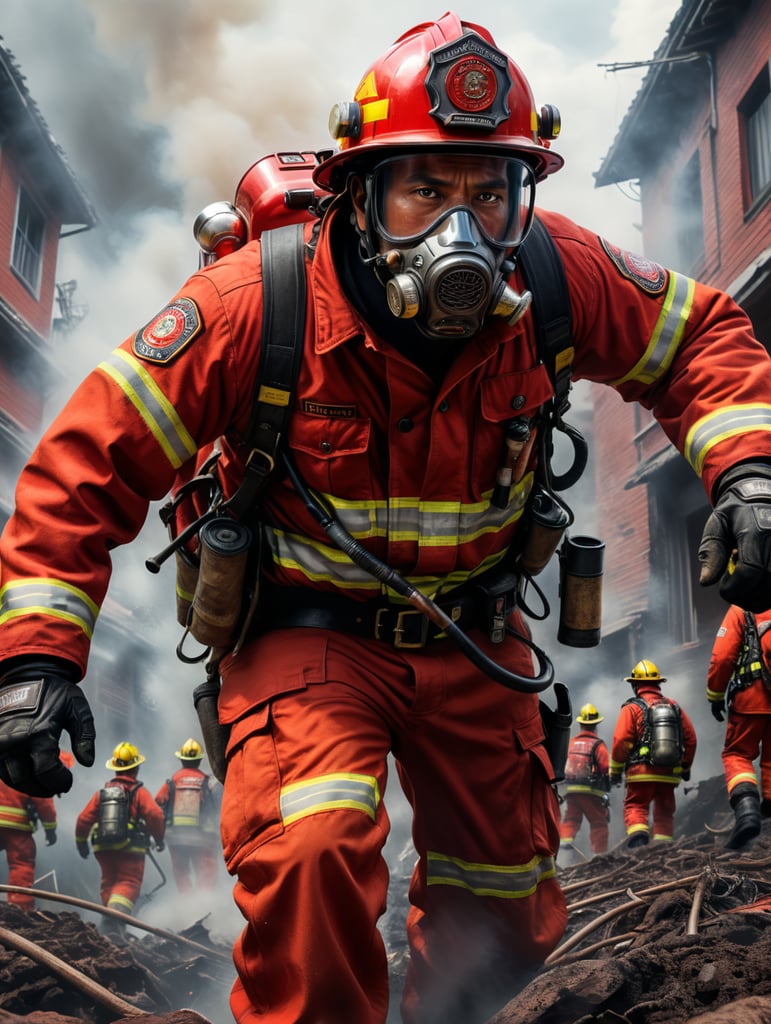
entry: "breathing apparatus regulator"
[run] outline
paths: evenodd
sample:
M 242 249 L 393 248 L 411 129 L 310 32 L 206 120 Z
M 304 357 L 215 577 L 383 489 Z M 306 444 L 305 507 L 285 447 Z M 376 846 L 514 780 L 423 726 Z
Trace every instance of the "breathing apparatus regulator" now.
M 404 34 L 364 77 L 353 101 L 335 105 L 329 127 L 340 148 L 330 153 L 281 153 L 259 160 L 239 182 L 235 203 L 215 203 L 201 211 L 194 228 L 205 265 L 261 235 L 265 228 L 316 219 L 357 178 L 351 193 L 364 258 L 384 286 L 390 311 L 398 318 L 413 320 L 421 332 L 432 338 L 466 338 L 477 332 L 487 315 L 501 316 L 513 325 L 531 306 L 532 292 L 517 292 L 506 282 L 533 222 L 534 184 L 562 166 L 563 159 L 549 148 L 560 129 L 557 108 L 544 106 L 537 115 L 528 83 L 516 65 L 495 46 L 487 30 L 449 15 Z M 539 669 L 534 679 L 509 672 L 488 658 L 442 609 L 355 541 L 320 497 L 305 485 L 287 452 L 276 444 L 271 452 L 254 450 L 243 486 L 226 501 L 216 480 L 216 456 L 160 511 L 171 535 L 170 545 L 146 564 L 154 573 L 172 552 L 178 559 L 178 620 L 208 649 L 196 658 L 177 651 L 183 661 L 195 662 L 241 646 L 256 605 L 258 587 L 244 615 L 239 582 L 251 577 L 250 561 L 258 564 L 259 529 L 252 532 L 240 520 L 253 512 L 262 487 L 277 458 L 311 513 L 338 547 L 457 642 L 479 669 L 509 688 L 534 693 L 552 686 L 555 672 L 548 658 L 529 638 L 516 634 L 534 653 Z M 527 512 L 529 524 L 524 546 L 512 569 L 531 581 L 547 564 L 574 518 L 555 492 L 574 481 L 586 465 L 586 442 L 561 421 L 567 403 L 563 396 L 536 424 L 519 417 L 507 426 L 501 466 L 496 477 L 493 504 L 506 508 L 511 486 L 528 463 L 536 437 L 540 438 L 539 469 Z M 599 625 L 585 623 L 587 582 L 601 577 L 601 546 L 597 540 L 566 537 L 561 554 L 563 603 L 559 640 L 584 647 L 599 642 Z M 441 151 L 444 166 L 464 180 L 470 166 L 479 167 L 472 204 L 453 201 L 446 178 L 433 182 L 423 158 Z M 413 178 L 429 209 L 406 232 L 389 201 L 395 187 Z M 552 429 L 564 430 L 573 442 L 575 458 L 570 472 L 554 479 L 550 473 Z M 195 494 L 199 515 L 178 523 L 185 501 Z M 422 56 L 428 73 L 415 75 L 415 55 Z M 223 591 L 234 595 L 231 607 L 223 607 Z M 186 544 L 198 535 L 195 556 Z M 502 622 L 499 640 L 511 629 Z

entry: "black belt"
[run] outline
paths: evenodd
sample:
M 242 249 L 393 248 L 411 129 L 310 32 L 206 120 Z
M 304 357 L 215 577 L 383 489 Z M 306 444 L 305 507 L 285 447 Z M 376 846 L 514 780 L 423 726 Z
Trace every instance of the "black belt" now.
M 261 595 L 260 608 L 260 626 L 268 630 L 285 628 L 310 627 L 330 629 L 391 643 L 396 648 L 420 649 L 430 642 L 446 639 L 446 635 L 420 611 L 408 606 L 397 606 L 375 602 L 360 602 L 331 593 L 321 593 L 303 589 L 267 586 Z M 483 625 L 484 613 L 488 602 L 481 591 L 475 590 L 437 601 L 437 605 L 457 626 L 465 631 L 474 625 Z

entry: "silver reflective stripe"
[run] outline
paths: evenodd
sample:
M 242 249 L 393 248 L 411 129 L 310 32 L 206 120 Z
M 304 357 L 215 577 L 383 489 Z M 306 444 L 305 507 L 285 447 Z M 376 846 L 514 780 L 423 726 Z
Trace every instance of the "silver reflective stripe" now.
M 472 863 L 438 853 L 429 850 L 427 857 L 427 884 L 456 886 L 467 890 L 478 896 L 492 896 L 507 899 L 523 898 L 532 895 L 540 882 L 556 875 L 556 865 L 553 857 L 534 857 L 524 865 L 504 866 Z
M 648 385 L 653 384 L 669 369 L 681 341 L 683 332 L 691 310 L 695 285 L 694 280 L 670 271 L 668 288 L 660 314 L 644 354 L 638 363 L 623 377 L 611 383 L 615 386 L 632 380 Z
M 116 348 L 108 359 L 99 364 L 99 368 L 111 378 L 134 406 L 164 452 L 171 465 L 177 469 L 197 451 L 197 446 L 182 422 L 176 411 L 146 368 L 126 351 Z
M 280 806 L 283 824 L 286 825 L 301 818 L 321 812 L 346 808 L 362 811 L 374 820 L 376 811 L 380 801 L 379 787 L 375 777 L 352 773 L 332 773 L 282 787 L 280 795 Z
M 724 407 L 701 418 L 689 431 L 685 441 L 684 455 L 696 472 L 700 475 L 707 455 L 714 446 L 724 440 L 745 433 L 756 431 L 771 431 L 771 404 L 763 403 L 746 404 Z
M 30 614 L 43 614 L 68 621 L 79 627 L 90 639 L 99 613 L 99 607 L 82 591 L 75 587 L 57 580 L 46 578 L 35 578 L 10 582 L 0 589 L 0 624 L 17 617 Z

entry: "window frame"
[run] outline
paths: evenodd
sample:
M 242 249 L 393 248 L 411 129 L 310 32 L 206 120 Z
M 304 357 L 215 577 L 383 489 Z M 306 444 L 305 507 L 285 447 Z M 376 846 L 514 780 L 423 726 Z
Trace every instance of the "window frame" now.
M 740 128 L 742 165 L 742 182 L 745 216 L 750 215 L 766 203 L 771 197 L 771 58 L 768 59 L 737 106 Z M 769 151 L 765 158 L 765 165 L 755 170 L 758 164 L 758 155 L 763 155 L 762 150 L 758 148 L 757 138 L 764 139 L 769 140 Z M 766 180 L 755 183 L 753 179 L 756 173 L 762 173 Z M 753 119 L 760 115 L 763 110 L 762 118 L 753 125 Z
M 18 187 L 13 230 L 13 243 L 11 248 L 10 269 L 35 299 L 39 300 L 44 259 L 47 229 L 47 220 L 41 208 L 27 188 L 21 182 Z M 39 232 L 39 239 L 33 236 Z

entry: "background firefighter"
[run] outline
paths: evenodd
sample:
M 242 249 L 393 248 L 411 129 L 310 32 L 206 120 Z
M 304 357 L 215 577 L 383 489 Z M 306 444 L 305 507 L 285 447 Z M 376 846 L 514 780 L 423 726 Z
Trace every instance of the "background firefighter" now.
M 478 1024 L 514 995 L 556 945 L 566 925 L 565 899 L 555 876 L 560 819 L 537 692 L 500 685 L 382 581 L 345 556 L 301 494 L 300 479 L 366 552 L 442 603 L 449 619 L 510 675 L 533 676 L 533 657 L 517 602 L 519 564 L 536 489 L 548 479 L 548 452 L 540 448 L 555 387 L 541 358 L 519 253 L 533 224 L 535 185 L 563 165 L 551 144 L 560 124 L 555 108 L 537 108 L 525 76 L 485 29 L 450 14 L 406 32 L 365 74 L 353 97 L 337 105 L 330 122 L 338 149 L 315 168 L 315 183 L 330 195 L 320 223 L 304 225 L 305 335 L 287 442 L 297 474 L 273 474 L 250 526 L 261 542 L 260 597 L 254 628 L 234 654 L 235 636 L 218 652 L 220 725 L 230 728 L 221 820 L 223 848 L 245 925 L 233 951 L 238 973 L 230 1004 L 238 1024 L 384 1024 L 389 1000 L 387 955 L 377 925 L 386 903 L 389 873 L 382 852 L 390 827 L 383 799 L 391 753 L 412 808 L 417 861 L 410 889 L 410 964 L 400 1009 L 406 1024 Z M 164 497 L 201 451 L 220 438 L 219 482 L 226 497 L 260 464 L 247 445 L 263 339 L 263 243 L 255 240 L 192 275 L 165 309 L 124 342 L 87 377 L 44 436 L 19 480 L 14 512 L 0 540 L 0 661 L 0 776 L 41 796 L 67 788 L 71 776 L 54 756 L 64 727 L 80 764 L 94 763 L 94 722 L 82 689 L 93 626 L 109 583 L 112 548 L 135 539 L 152 500 Z M 700 549 L 702 583 L 747 606 L 771 606 L 771 556 L 765 518 L 771 496 L 771 361 L 731 297 L 619 248 L 559 214 L 539 209 L 537 216 L 562 257 L 571 301 L 573 376 L 604 383 L 650 409 L 697 473 L 714 507 Z M 529 439 L 510 463 L 509 431 L 514 418 Z M 513 634 L 498 627 L 504 608 Z
M 597 735 L 597 726 L 605 719 L 593 704 L 585 703 L 575 721 L 582 727 L 570 742 L 565 770 L 565 803 L 560 830 L 560 853 L 570 851 L 585 817 L 589 827 L 590 847 L 593 854 L 607 853 L 609 834 L 609 751 L 603 739 Z
M 145 858 L 152 838 L 158 851 L 162 850 L 165 824 L 163 812 L 137 777 L 139 767 L 146 759 L 131 742 L 121 742 L 105 765 L 116 773 L 92 797 L 77 818 L 75 832 L 77 851 L 83 859 L 88 857 L 90 840 L 101 872 L 100 898 L 103 905 L 128 914 L 133 913 L 140 892 L 145 870 Z M 105 917 L 100 927 L 105 933 L 122 936 L 126 928 L 121 922 Z
M 218 782 L 199 768 L 204 755 L 201 744 L 195 738 L 188 738 L 175 753 L 182 766 L 159 790 L 154 799 L 164 812 L 166 823 L 165 841 L 168 847 L 176 886 L 180 892 L 209 891 L 215 885 L 221 854 L 218 835 L 220 795 Z
M 624 821 L 628 837 L 627 847 L 646 845 L 651 838 L 650 819 L 652 810 L 653 840 L 672 841 L 676 806 L 675 789 L 681 780 L 688 781 L 698 741 L 691 720 L 678 704 L 661 693 L 661 684 L 666 681 L 653 662 L 644 659 L 635 665 L 626 681 L 632 684 L 635 696 L 623 704 L 615 728 L 611 747 L 610 776 L 611 784 L 620 785 L 625 769 L 626 789 L 624 801 Z M 662 739 L 667 751 L 657 756 L 656 745 L 658 741 L 655 731 L 651 734 L 645 707 L 664 704 L 679 710 L 679 726 L 668 721 Z
M 727 843 L 729 849 L 739 849 L 761 832 L 761 817 L 771 817 L 771 674 L 766 666 L 771 646 L 771 610 L 754 615 L 754 635 L 747 636 L 744 610 L 732 605 L 726 613 L 714 641 L 707 677 L 707 696 L 713 716 L 722 722 L 727 709 L 727 721 L 722 757 L 729 800 L 735 816 L 735 824 Z M 760 789 L 754 763 L 759 757 Z
M 8 884 L 28 888 L 33 886 L 37 851 L 33 834 L 36 830 L 38 821 L 42 824 L 47 845 L 54 845 L 57 839 L 57 813 L 53 798 L 32 797 L 11 788 L 0 779 L 0 849 L 5 851 L 8 869 Z M 10 893 L 7 900 L 25 910 L 33 910 L 34 898 L 25 894 Z

